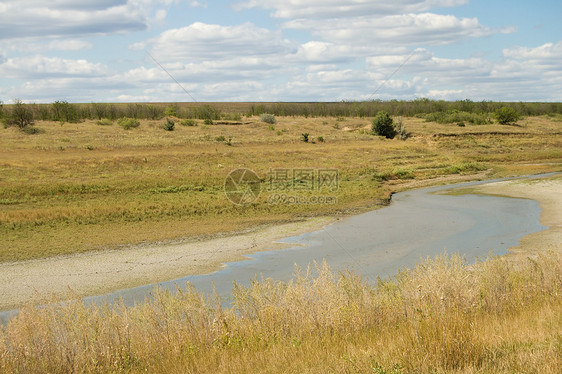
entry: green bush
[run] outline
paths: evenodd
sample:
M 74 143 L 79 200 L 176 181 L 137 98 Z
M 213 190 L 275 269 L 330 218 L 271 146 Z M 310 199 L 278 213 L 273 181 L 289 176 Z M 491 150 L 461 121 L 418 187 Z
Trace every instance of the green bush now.
M 510 107 L 504 106 L 495 111 L 495 117 L 500 124 L 505 125 L 513 124 L 517 122 L 520 118 L 520 117 L 517 111 Z
M 183 120 L 179 123 L 183 126 L 188 126 L 190 127 L 197 126 L 197 121 L 196 121 L 192 119 L 187 119 Z
M 492 123 L 487 113 L 475 113 L 460 111 L 454 109 L 444 112 L 435 112 L 427 114 L 421 116 L 428 122 L 436 122 L 442 124 L 457 124 L 467 122 L 471 124 L 478 125 L 482 125 Z
M 221 115 L 222 119 L 230 121 L 241 121 L 242 119 L 242 118 L 240 113 L 226 113 Z
M 55 101 L 51 106 L 53 115 L 52 118 L 54 121 L 65 122 L 80 122 L 80 116 L 77 110 L 76 106 L 71 104 L 66 101 Z
M 207 125 L 213 125 L 214 123 L 212 119 L 208 118 L 204 119 L 204 124 Z
M 306 143 L 310 142 L 309 141 L 309 133 L 302 133 L 301 136 L 301 141 L 305 142 Z
M 415 179 L 415 174 L 411 169 L 407 168 L 398 168 L 391 170 L 387 170 L 380 172 L 375 172 L 373 176 L 373 180 L 381 182 L 384 181 L 394 180 L 398 179 L 402 180 L 407 179 Z
M 3 119 L 5 127 L 15 126 L 22 130 L 30 126 L 34 126 L 34 118 L 33 113 L 29 107 L 20 100 L 16 99 L 11 107 L 11 109 L 8 113 L 4 115 L 4 119 Z
M 136 128 L 140 126 L 140 122 L 138 119 L 126 117 L 123 117 L 117 120 L 118 125 L 122 127 L 123 129 L 128 130 L 132 128 Z
M 397 132 L 393 124 L 393 120 L 387 112 L 383 111 L 379 111 L 373 120 L 371 129 L 373 134 L 385 137 L 391 139 L 396 136 Z
M 215 137 L 215 141 L 219 142 L 223 142 L 227 145 L 231 146 L 232 144 L 232 137 L 230 137 L 226 138 L 226 137 L 222 135 Z
M 168 118 L 167 117 L 166 122 L 162 127 L 164 130 L 169 131 L 174 131 L 175 127 L 175 122 L 172 120 Z
M 109 120 L 111 119 L 104 118 L 97 121 L 97 123 L 98 125 L 107 126 L 113 125 L 113 121 Z
M 172 116 L 177 117 L 177 113 L 178 109 L 177 105 L 171 105 L 167 107 L 166 108 L 164 111 L 164 115 L 167 116 Z
M 260 120 L 263 122 L 271 124 L 275 124 L 277 121 L 274 115 L 272 114 L 266 113 L 264 113 L 260 115 Z
M 321 143 L 325 142 L 325 140 L 323 136 L 318 136 L 317 141 Z
M 40 134 L 45 132 L 45 130 L 37 128 L 33 126 L 27 126 L 23 128 L 21 128 L 21 130 L 22 132 L 28 135 Z

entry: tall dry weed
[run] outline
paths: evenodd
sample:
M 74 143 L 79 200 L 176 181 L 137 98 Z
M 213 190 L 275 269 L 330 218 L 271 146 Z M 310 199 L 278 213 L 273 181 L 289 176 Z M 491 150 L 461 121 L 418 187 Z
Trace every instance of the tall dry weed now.
M 297 271 L 291 282 L 279 282 L 269 279 L 254 280 L 249 287 L 234 285 L 232 306 L 225 309 L 217 295 L 203 296 L 192 287 L 174 292 L 155 290 L 152 298 L 137 306 L 87 306 L 79 299 L 40 308 L 26 307 L 0 331 L 0 372 L 14 373 L 121 372 L 390 372 L 487 372 L 491 371 L 552 372 L 561 364 L 562 259 L 560 254 L 549 251 L 519 264 L 500 258 L 468 266 L 461 257 L 445 255 L 423 261 L 413 269 L 403 271 L 394 278 L 372 285 L 356 274 L 347 272 L 334 274 L 325 263 Z

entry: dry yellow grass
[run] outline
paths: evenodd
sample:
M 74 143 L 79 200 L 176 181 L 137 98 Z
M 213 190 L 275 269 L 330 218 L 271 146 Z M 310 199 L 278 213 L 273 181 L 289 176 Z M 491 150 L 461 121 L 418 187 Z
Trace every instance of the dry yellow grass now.
M 140 128 L 126 131 L 116 125 L 101 126 L 92 121 L 77 123 L 38 122 L 37 126 L 46 132 L 36 135 L 26 135 L 13 128 L 4 129 L 0 138 L 0 261 L 24 260 L 170 239 L 193 238 L 252 228 L 260 225 L 293 220 L 301 217 L 356 212 L 385 204 L 391 191 L 414 180 L 436 184 L 442 176 L 474 175 L 478 179 L 484 170 L 490 175 L 524 174 L 560 170 L 562 155 L 560 122 L 544 117 L 527 118 L 518 126 L 483 125 L 462 127 L 429 123 L 417 118 L 404 118 L 404 123 L 413 136 L 406 141 L 381 139 L 368 134 L 369 119 L 280 117 L 272 129 L 255 117 L 242 119 L 243 125 L 221 125 L 186 127 L 176 124 L 176 131 L 168 132 L 161 129 L 162 121 L 142 121 Z M 336 205 L 281 205 L 273 206 L 266 203 L 266 193 L 253 205 L 241 208 L 230 204 L 222 192 L 224 179 L 231 170 L 241 167 L 253 169 L 263 178 L 273 168 L 339 168 L 341 182 Z M 311 141 L 323 136 L 325 142 L 303 143 L 300 139 L 302 133 L 310 133 Z M 233 139 L 231 146 L 215 139 L 220 136 Z
M 215 297 L 205 298 L 192 289 L 174 294 L 156 290 L 153 300 L 132 308 L 117 305 L 86 308 L 80 300 L 46 308 L 27 308 L 0 330 L 0 371 L 14 373 L 32 372 L 37 373 L 97 372 L 226 373 L 428 373 L 443 372 L 466 373 L 514 372 L 529 373 L 557 373 L 562 364 L 562 259 L 557 252 L 543 252 L 534 260 L 526 260 L 516 265 L 503 257 L 468 267 L 461 258 L 446 255 L 420 263 L 414 270 L 401 272 L 395 279 L 372 285 L 353 274 L 334 274 L 324 265 L 311 270 L 297 272 L 293 281 L 282 283 L 264 279 L 247 288 L 234 287 L 234 307 L 223 309 Z

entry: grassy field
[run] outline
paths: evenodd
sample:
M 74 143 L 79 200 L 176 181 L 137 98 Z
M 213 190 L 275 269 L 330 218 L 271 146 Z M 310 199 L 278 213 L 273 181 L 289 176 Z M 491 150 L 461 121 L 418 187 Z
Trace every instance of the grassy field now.
M 386 204 L 392 191 L 428 183 L 439 183 L 441 177 L 467 175 L 478 177 L 528 174 L 559 170 L 562 162 L 562 123 L 556 115 L 522 118 L 515 127 L 495 124 L 458 126 L 450 124 L 439 124 L 412 117 L 401 119 L 412 136 L 406 140 L 389 140 L 370 135 L 370 118 L 298 117 L 277 117 L 277 124 L 271 125 L 261 122 L 259 117 L 244 117 L 239 121 L 223 121 L 208 126 L 198 119 L 198 126 L 181 126 L 178 119 L 174 131 L 163 131 L 164 120 L 142 120 L 139 128 L 125 130 L 117 125 L 102 126 L 91 120 L 80 123 L 38 122 L 39 134 L 29 136 L 14 128 L 0 129 L 0 261 L 23 260 L 167 240 L 186 240 L 249 229 L 263 225 L 321 215 L 338 215 L 361 211 Z M 267 203 L 268 190 L 253 204 L 242 207 L 230 203 L 223 192 L 223 182 L 230 171 L 240 167 L 251 168 L 264 180 L 271 169 L 332 168 L 339 170 L 340 189 L 330 194 L 338 198 L 336 205 L 272 205 Z M 303 133 L 308 133 L 310 141 L 306 143 L 301 140 Z M 309 196 L 314 192 L 298 192 Z

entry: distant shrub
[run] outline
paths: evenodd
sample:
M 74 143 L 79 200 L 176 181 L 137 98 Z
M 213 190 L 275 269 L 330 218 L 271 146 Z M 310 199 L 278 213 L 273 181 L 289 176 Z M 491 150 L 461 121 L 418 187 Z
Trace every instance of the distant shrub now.
M 204 119 L 204 124 L 207 125 L 213 125 L 214 123 L 212 119 L 208 118 Z
M 79 114 L 76 107 L 66 101 L 55 101 L 51 106 L 53 115 L 52 119 L 55 121 L 64 122 L 79 122 L 80 118 Z
M 40 129 L 33 126 L 27 126 L 23 128 L 21 128 L 21 130 L 22 132 L 28 135 L 33 135 L 38 134 L 45 133 L 45 130 Z
M 487 168 L 486 166 L 477 162 L 460 162 L 462 163 L 458 163 L 450 165 L 445 168 L 445 172 L 448 174 L 459 174 L 465 172 L 474 172 L 486 170 Z
M 270 131 L 274 131 L 275 129 L 276 128 L 272 125 L 269 125 L 268 128 Z
M 385 137 L 391 139 L 395 137 L 397 133 L 395 128 L 393 124 L 393 120 L 387 112 L 383 111 L 379 111 L 373 120 L 371 129 L 373 134 Z
M 504 106 L 500 108 L 495 112 L 495 117 L 497 120 L 499 124 L 506 125 L 513 124 L 517 122 L 520 118 L 520 117 L 517 111 L 510 107 Z
M 436 122 L 442 124 L 464 123 L 467 122 L 471 124 L 478 125 L 482 125 L 491 123 L 491 120 L 488 114 L 484 113 L 476 113 L 461 111 L 455 109 L 444 112 L 435 112 L 427 114 L 421 115 L 427 122 Z
M 109 120 L 111 119 L 103 118 L 105 119 L 98 120 L 97 123 L 98 125 L 107 126 L 113 125 L 113 121 Z
M 16 99 L 9 112 L 5 114 L 3 119 L 4 123 L 4 127 L 15 126 L 22 130 L 34 125 L 34 118 L 33 113 L 29 107 L 20 100 Z
M 404 140 L 408 139 L 411 135 L 407 130 L 404 124 L 403 123 L 402 118 L 398 118 L 398 119 L 396 122 L 396 132 L 399 138 L 399 139 Z
M 223 142 L 227 145 L 231 146 L 232 144 L 232 137 L 230 137 L 226 138 L 226 137 L 222 135 L 215 137 L 215 141 L 219 142 Z
M 192 119 L 185 119 L 180 122 L 180 125 L 185 126 L 194 127 L 192 126 L 197 126 L 197 121 L 196 121 Z
M 457 122 L 456 125 L 460 127 L 465 127 L 465 125 L 464 121 L 459 121 L 461 122 Z
M 317 139 L 317 141 L 321 143 L 325 142 L 325 140 L 323 136 L 318 136 Z
M 277 123 L 277 121 L 274 115 L 272 114 L 266 113 L 264 113 L 260 115 L 260 119 L 261 121 L 266 123 L 273 124 Z
M 301 141 L 305 142 L 306 143 L 310 142 L 309 141 L 309 133 L 302 133 L 301 136 Z
M 168 118 L 167 118 L 165 123 L 163 124 L 162 128 L 167 131 L 174 131 L 175 127 L 175 122 L 172 120 Z
M 147 105 L 145 109 L 147 119 L 157 120 L 163 117 L 164 112 L 161 107 L 160 107 L 153 105 Z
M 221 115 L 222 119 L 232 121 L 241 121 L 242 119 L 241 114 L 239 113 L 227 113 Z
M 177 113 L 178 109 L 177 105 L 168 105 L 164 111 L 164 115 L 167 116 L 172 116 L 177 117 Z
M 400 180 L 407 179 L 411 179 L 416 178 L 412 170 L 407 168 L 397 168 L 393 170 L 389 170 L 381 172 L 376 172 L 373 176 L 373 180 L 379 181 L 379 182 L 391 180 L 402 179 Z
M 140 122 L 138 119 L 126 117 L 123 117 L 117 120 L 118 125 L 122 127 L 123 129 L 128 130 L 132 128 L 136 128 L 140 126 Z

